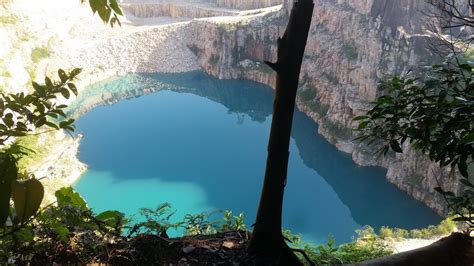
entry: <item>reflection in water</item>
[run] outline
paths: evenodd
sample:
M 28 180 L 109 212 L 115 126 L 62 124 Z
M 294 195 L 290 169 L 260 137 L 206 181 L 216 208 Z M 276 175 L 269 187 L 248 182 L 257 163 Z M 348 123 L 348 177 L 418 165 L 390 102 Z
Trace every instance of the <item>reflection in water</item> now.
M 93 98 L 106 99 L 112 102 L 148 91 L 160 91 L 151 95 L 96 108 L 78 120 L 78 131 L 86 134 L 80 149 L 80 159 L 90 166 L 91 171 L 87 172 L 77 184 L 77 188 L 86 198 L 91 206 L 99 210 L 115 207 L 129 214 L 136 212 L 136 206 L 152 207 L 164 201 L 171 202 L 181 213 L 195 213 L 199 205 L 201 210 L 218 209 L 228 209 L 246 212 L 248 225 L 253 223 L 264 173 L 273 93 L 269 87 L 246 81 L 225 81 L 212 78 L 200 72 L 181 74 L 167 74 L 137 75 L 118 79 L 91 87 L 86 93 L 89 97 L 80 96 L 73 111 L 80 113 L 93 106 Z M 379 168 L 356 166 L 348 155 L 338 151 L 317 134 L 317 127 L 307 116 L 296 111 L 291 146 L 291 154 L 287 189 L 285 193 L 284 226 L 316 242 L 326 239 L 332 233 L 338 241 L 349 241 L 355 229 L 366 224 L 374 226 L 386 225 L 410 228 L 424 226 L 440 221 L 438 216 L 385 181 L 385 171 Z M 120 201 L 134 202 L 129 207 L 107 203 L 107 197 L 115 196 Z M 188 189 L 177 186 L 170 187 L 165 184 L 185 184 L 199 189 Z M 109 174 L 107 183 L 98 181 L 104 171 Z M 182 201 L 189 201 L 191 205 L 183 205 Z M 108 191 L 99 195 L 97 191 Z

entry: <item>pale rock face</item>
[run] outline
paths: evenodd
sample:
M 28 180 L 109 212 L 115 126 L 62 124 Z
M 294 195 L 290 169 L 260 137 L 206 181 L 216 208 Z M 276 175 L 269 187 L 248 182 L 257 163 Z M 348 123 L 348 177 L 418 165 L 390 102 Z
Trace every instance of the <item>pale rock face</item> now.
M 163 16 L 175 18 L 197 18 L 223 16 L 227 16 L 238 15 L 238 10 L 250 10 L 270 7 L 282 4 L 283 0 L 208 0 L 149 0 L 145 1 L 137 0 L 131 0 L 120 3 L 122 7 L 127 13 L 137 17 L 146 18 Z
M 216 5 L 220 7 L 231 8 L 247 10 L 250 9 L 255 9 L 273 6 L 277 5 L 282 4 L 283 0 L 210 0 L 211 3 L 215 3 Z
M 23 87 L 30 79 L 29 73 L 27 72 L 23 66 L 24 64 L 23 59 L 19 54 L 15 54 L 10 60 L 11 61 L 7 62 L 7 67 L 10 73 L 13 73 L 15 82 L 18 87 Z
M 300 85 L 315 91 L 315 99 L 311 102 L 298 101 L 298 107 L 320 124 L 319 133 L 323 135 L 341 150 L 352 154 L 354 161 L 362 165 L 379 165 L 388 169 L 387 179 L 417 199 L 421 201 L 439 213 L 446 213 L 446 202 L 433 191 L 437 184 L 433 174 L 440 175 L 442 186 L 447 190 L 460 191 L 459 183 L 453 178 L 446 178 L 447 174 L 424 156 L 405 147 L 405 153 L 378 159 L 373 154 L 373 150 L 352 141 L 354 134 L 349 131 L 356 125 L 352 119 L 370 108 L 370 102 L 378 96 L 377 82 L 388 73 L 400 73 L 418 65 L 429 62 L 431 55 L 426 49 L 427 37 L 424 30 L 426 18 L 418 11 L 428 8 L 423 1 L 409 0 L 394 1 L 384 0 L 338 1 L 315 0 L 315 8 L 300 79 Z M 269 61 L 275 60 L 277 38 L 283 34 L 292 0 L 287 0 L 281 12 L 244 24 L 236 25 L 211 23 L 207 21 L 193 21 L 189 28 L 191 36 L 189 46 L 197 56 L 200 66 L 210 74 L 220 78 L 244 78 L 272 85 L 275 79 L 275 74 L 265 66 L 254 67 L 254 62 Z
M 0 47 L 0 58 L 4 57 L 7 54 L 11 47 L 11 44 L 7 33 L 5 29 L 0 28 L 0 43 L 2 43 L 2 45 Z

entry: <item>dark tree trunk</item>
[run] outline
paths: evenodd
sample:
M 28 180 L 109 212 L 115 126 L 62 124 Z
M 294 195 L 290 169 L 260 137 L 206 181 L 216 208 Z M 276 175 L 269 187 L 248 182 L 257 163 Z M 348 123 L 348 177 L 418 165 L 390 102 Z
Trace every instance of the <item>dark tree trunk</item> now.
M 425 247 L 397 254 L 368 261 L 362 263 L 359 265 L 387 265 L 385 266 L 394 265 L 412 266 L 425 265 L 446 265 L 455 266 L 474 265 L 474 251 L 473 240 L 469 235 L 460 233 L 453 233 L 453 234 Z
M 289 18 L 289 22 L 283 37 L 278 39 L 278 59 L 276 63 L 265 62 L 277 72 L 276 91 L 273 109 L 273 116 L 268 149 L 268 154 L 264 182 L 252 238 L 249 245 L 249 255 L 259 258 L 270 258 L 272 264 L 291 265 L 298 262 L 296 257 L 286 245 L 281 232 L 281 224 L 283 197 L 287 176 L 290 137 L 297 90 L 301 66 L 311 21 L 314 4 L 311 0 L 300 0 L 295 2 Z

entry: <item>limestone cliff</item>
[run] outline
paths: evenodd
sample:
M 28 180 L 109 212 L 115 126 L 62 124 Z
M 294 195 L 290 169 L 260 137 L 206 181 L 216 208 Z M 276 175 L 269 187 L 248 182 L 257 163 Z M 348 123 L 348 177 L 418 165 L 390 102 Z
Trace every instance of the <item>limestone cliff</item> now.
M 251 9 L 255 9 L 267 7 L 278 5 L 282 3 L 282 0 L 243 0 L 245 1 L 239 0 L 210 0 L 210 2 L 215 3 L 217 6 L 222 7 L 239 9 L 246 10 Z
M 137 17 L 163 17 L 161 16 L 176 18 L 196 18 L 238 15 L 238 10 L 249 10 L 265 8 L 280 5 L 282 0 L 208 0 L 193 0 L 189 1 L 179 0 L 150 0 L 146 1 L 134 0 L 129 0 L 121 2 L 121 7 L 127 12 Z
M 373 149 L 355 143 L 351 141 L 354 136 L 350 129 L 355 126 L 352 118 L 369 108 L 369 104 L 377 95 L 377 81 L 388 73 L 399 73 L 432 60 L 431 56 L 425 46 L 429 37 L 425 31 L 424 17 L 419 11 L 427 8 L 425 1 L 413 0 L 392 1 L 388 0 L 333 1 L 315 0 L 315 8 L 300 82 L 302 86 L 298 100 L 298 107 L 320 124 L 319 132 L 340 149 L 351 154 L 354 160 L 361 165 L 379 165 L 388 169 L 387 179 L 417 199 L 422 201 L 440 214 L 446 212 L 446 205 L 443 199 L 433 190 L 437 185 L 434 175 L 442 175 L 441 181 L 444 188 L 455 191 L 459 190 L 456 180 L 447 178 L 438 167 L 424 156 L 405 146 L 403 154 L 393 154 L 385 158 L 376 158 L 373 154 Z M 220 78 L 245 78 L 272 85 L 275 74 L 260 62 L 264 60 L 272 60 L 276 52 L 276 39 L 283 33 L 289 11 L 290 1 L 285 1 L 283 9 L 260 19 L 238 24 L 213 23 L 209 21 L 193 21 L 189 28 L 191 36 L 189 46 L 197 56 L 200 64 L 207 72 Z

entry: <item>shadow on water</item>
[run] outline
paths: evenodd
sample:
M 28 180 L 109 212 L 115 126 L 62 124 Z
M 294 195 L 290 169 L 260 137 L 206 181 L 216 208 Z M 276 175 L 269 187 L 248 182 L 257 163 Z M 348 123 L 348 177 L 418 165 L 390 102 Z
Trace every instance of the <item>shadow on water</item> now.
M 192 183 L 197 184 L 205 193 L 208 205 L 215 208 L 246 212 L 248 225 L 253 222 L 264 172 L 273 94 L 271 88 L 253 82 L 237 80 L 217 80 L 199 71 L 180 74 L 150 74 L 122 78 L 90 88 L 88 94 L 103 98 L 107 94 L 116 100 L 133 97 L 144 91 L 162 91 L 130 101 L 123 101 L 113 106 L 98 107 L 78 120 L 78 131 L 86 133 L 78 156 L 94 171 L 111 173 L 116 183 L 132 180 L 158 179 L 162 181 Z M 331 233 L 339 240 L 348 241 L 357 227 L 367 224 L 377 227 L 384 225 L 411 228 L 424 226 L 438 222 L 440 218 L 420 203 L 410 198 L 385 180 L 385 170 L 374 167 L 359 167 L 352 162 L 350 156 L 339 151 L 317 134 L 317 125 L 304 114 L 296 111 L 293 125 L 291 155 L 288 185 L 286 193 L 284 225 L 319 241 Z M 86 174 L 79 183 L 80 191 L 87 194 L 87 186 L 94 186 L 93 178 Z M 80 95 L 76 109 L 86 105 Z
M 349 208 L 353 218 L 358 224 L 363 225 L 369 224 L 377 228 L 384 225 L 409 229 L 426 226 L 428 221 L 436 222 L 440 219 L 435 213 L 388 182 L 385 178 L 386 170 L 379 167 L 369 167 L 359 166 L 354 163 L 350 155 L 340 152 L 323 138 L 314 136 L 317 131 L 317 124 L 313 123 L 310 118 L 303 113 L 297 111 L 294 117 L 294 124 L 292 135 L 296 142 L 301 157 L 305 164 L 316 171 L 334 190 L 342 202 Z

